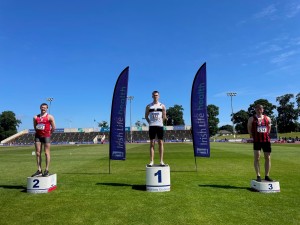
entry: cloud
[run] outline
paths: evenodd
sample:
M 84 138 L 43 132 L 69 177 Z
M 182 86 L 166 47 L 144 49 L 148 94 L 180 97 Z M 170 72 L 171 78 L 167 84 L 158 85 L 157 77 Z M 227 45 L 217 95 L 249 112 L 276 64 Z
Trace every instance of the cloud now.
M 299 57 L 300 53 L 300 37 L 292 37 L 286 34 L 279 34 L 278 37 L 274 37 L 273 39 L 267 40 L 262 41 L 252 46 L 249 46 L 248 51 L 243 54 L 249 58 L 253 58 L 252 64 L 256 63 L 259 58 L 260 62 L 267 61 L 272 64 L 280 66 L 280 67 L 285 66 L 292 65 L 296 62 Z
M 292 50 L 290 51 L 284 52 L 272 58 L 271 58 L 270 62 L 273 63 L 277 64 L 280 63 L 287 61 L 290 57 L 298 53 L 294 50 Z
M 278 5 L 272 4 L 264 8 L 260 11 L 254 14 L 253 17 L 255 19 L 269 18 L 270 19 L 284 19 L 284 18 L 288 19 L 292 18 L 296 16 L 300 13 L 300 3 L 298 0 L 297 2 L 293 2 L 282 5 Z
M 291 18 L 295 17 L 299 12 L 300 14 L 300 2 L 294 2 L 292 3 L 288 5 L 287 4 L 286 11 L 286 17 Z
M 277 52 L 282 50 L 282 47 L 278 46 L 280 45 L 270 43 L 266 46 L 264 47 L 266 48 L 262 48 L 259 52 L 258 50 L 257 55 L 267 54 L 270 53 Z
M 277 10 L 274 4 L 268 6 L 267 7 L 255 14 L 254 13 L 254 18 L 259 19 L 259 18 L 270 17 L 274 15 Z

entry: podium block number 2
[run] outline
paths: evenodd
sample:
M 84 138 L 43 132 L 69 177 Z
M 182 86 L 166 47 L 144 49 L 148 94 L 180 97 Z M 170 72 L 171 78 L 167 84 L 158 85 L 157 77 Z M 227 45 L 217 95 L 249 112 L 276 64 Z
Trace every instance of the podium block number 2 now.
M 161 183 L 162 181 L 161 170 L 159 170 L 153 175 L 156 176 L 158 177 L 158 183 Z
M 34 183 L 33 188 L 39 188 L 39 180 L 38 179 L 34 179 L 33 182 Z

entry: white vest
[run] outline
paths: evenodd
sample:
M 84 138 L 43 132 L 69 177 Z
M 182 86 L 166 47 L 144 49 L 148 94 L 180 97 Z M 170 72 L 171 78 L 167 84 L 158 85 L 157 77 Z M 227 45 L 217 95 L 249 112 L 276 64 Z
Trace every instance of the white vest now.
M 149 117 L 150 121 L 149 126 L 163 126 L 163 119 L 162 108 L 162 104 L 158 102 L 159 103 L 155 104 L 152 103 L 148 105 L 149 107 Z

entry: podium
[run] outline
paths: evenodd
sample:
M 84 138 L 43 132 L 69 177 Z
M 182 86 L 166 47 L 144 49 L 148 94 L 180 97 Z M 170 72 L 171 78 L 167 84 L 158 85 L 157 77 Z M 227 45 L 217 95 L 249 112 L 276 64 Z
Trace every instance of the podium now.
M 150 167 L 148 166 L 146 166 L 146 190 L 150 192 L 165 192 L 170 191 L 170 168 L 168 165 L 162 166 L 158 165 L 154 165 Z
M 251 180 L 251 188 L 256 191 L 264 193 L 271 193 L 280 192 L 280 186 L 279 181 L 269 181 L 263 180 L 260 182 L 259 182 L 255 180 Z
M 27 180 L 27 192 L 30 193 L 38 194 L 39 193 L 48 193 L 56 189 L 57 181 L 57 176 L 56 174 L 52 174 L 46 177 L 40 176 L 32 177 L 28 177 Z

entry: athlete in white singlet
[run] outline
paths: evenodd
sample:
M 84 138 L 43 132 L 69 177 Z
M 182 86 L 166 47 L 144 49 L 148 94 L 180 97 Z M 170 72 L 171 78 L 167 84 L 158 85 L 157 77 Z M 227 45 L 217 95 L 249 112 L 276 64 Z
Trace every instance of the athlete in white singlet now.
M 149 124 L 149 128 L 150 148 L 150 162 L 147 166 L 152 166 L 154 163 L 154 154 L 155 140 L 156 136 L 157 136 L 159 148 L 160 160 L 160 165 L 163 166 L 165 165 L 163 159 L 164 148 L 163 143 L 164 134 L 163 125 L 163 120 L 167 120 L 166 113 L 166 106 L 158 101 L 159 97 L 159 92 L 157 91 L 153 91 L 152 94 L 153 102 L 147 105 L 146 107 L 145 114 L 145 118 Z

